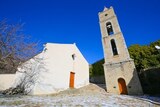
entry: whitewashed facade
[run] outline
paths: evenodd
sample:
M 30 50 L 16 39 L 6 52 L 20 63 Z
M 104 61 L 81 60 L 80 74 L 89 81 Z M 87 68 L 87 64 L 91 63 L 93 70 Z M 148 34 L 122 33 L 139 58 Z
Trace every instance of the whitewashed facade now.
M 43 51 L 39 54 L 33 58 L 24 63 L 22 66 L 18 68 L 18 71 L 15 76 L 15 81 L 13 85 L 11 86 L 14 87 L 18 85 L 18 84 L 26 79 L 26 80 L 29 82 L 24 84 L 29 84 L 27 88 L 29 87 L 30 93 L 30 94 L 35 95 L 51 94 L 56 93 L 60 91 L 62 91 L 72 87 L 73 88 L 79 88 L 85 86 L 89 84 L 89 65 L 75 44 L 61 44 L 47 43 L 45 46 Z M 71 80 L 71 74 L 73 74 L 73 75 Z M 26 78 L 26 74 L 28 77 Z

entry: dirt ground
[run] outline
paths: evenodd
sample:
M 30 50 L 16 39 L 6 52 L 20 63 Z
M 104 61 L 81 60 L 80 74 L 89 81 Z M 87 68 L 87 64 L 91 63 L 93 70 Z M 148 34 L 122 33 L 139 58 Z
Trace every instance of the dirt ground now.
M 138 97 L 133 96 L 121 95 L 110 94 L 105 91 L 105 90 L 94 84 L 91 84 L 89 85 L 79 89 L 69 89 L 60 93 L 47 96 L 19 96 L 21 95 L 13 96 L 6 96 L 0 95 L 0 107 L 42 107 L 76 107 L 74 106 L 79 107 L 159 107 L 159 106 L 154 104 L 151 102 L 147 100 L 137 99 Z

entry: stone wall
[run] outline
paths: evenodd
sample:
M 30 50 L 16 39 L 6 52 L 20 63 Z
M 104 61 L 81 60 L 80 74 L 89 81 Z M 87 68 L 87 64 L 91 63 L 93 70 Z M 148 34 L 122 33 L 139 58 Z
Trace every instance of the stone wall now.
M 140 78 L 142 85 L 142 89 L 143 87 L 144 94 L 156 95 L 160 95 L 160 67 L 158 68 L 152 68 L 145 70 L 141 71 L 140 74 Z
M 136 70 L 134 66 L 134 64 L 133 60 L 128 60 L 130 61 L 119 62 L 121 63 L 116 63 L 105 65 L 104 66 L 105 70 L 105 74 L 107 87 L 107 92 L 115 93 L 117 94 L 121 94 L 119 93 L 120 91 L 119 92 L 118 80 L 119 78 L 123 78 L 125 80 L 127 88 L 128 94 L 143 94 L 142 88 L 140 83 L 139 80 Z
M 90 82 L 92 83 L 99 84 L 105 84 L 105 79 L 104 75 L 100 76 L 95 76 L 90 78 Z

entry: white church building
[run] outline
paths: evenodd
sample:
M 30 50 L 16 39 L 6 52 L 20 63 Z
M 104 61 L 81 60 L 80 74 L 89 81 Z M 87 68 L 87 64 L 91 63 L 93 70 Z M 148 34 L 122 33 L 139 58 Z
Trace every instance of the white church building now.
M 26 89 L 31 93 L 28 94 L 36 95 L 51 94 L 55 93 L 71 88 L 79 88 L 85 86 L 89 84 L 89 65 L 88 63 L 79 50 L 75 44 L 64 44 L 48 43 L 44 46 L 44 50 L 39 54 L 21 65 L 16 73 L 14 77 L 10 77 L 13 79 L 12 84 L 8 82 L 8 86 L 4 86 L 9 88 L 9 85 L 12 85 L 14 87 L 19 84 L 22 83 L 25 85 Z

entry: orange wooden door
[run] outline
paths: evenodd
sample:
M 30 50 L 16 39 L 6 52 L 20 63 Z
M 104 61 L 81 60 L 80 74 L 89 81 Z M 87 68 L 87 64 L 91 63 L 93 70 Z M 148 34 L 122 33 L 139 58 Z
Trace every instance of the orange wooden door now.
M 74 72 L 70 72 L 70 86 L 69 84 L 70 88 L 74 88 L 74 83 L 75 73 Z
M 127 87 L 124 79 L 123 78 L 119 78 L 121 79 L 118 79 L 118 82 L 120 94 L 128 94 L 127 89 Z

